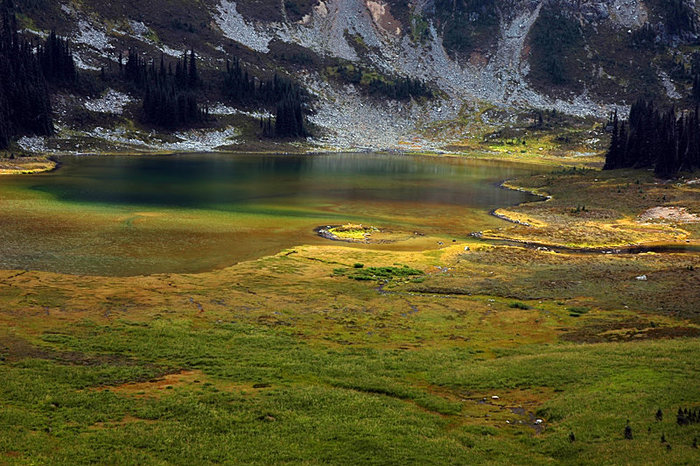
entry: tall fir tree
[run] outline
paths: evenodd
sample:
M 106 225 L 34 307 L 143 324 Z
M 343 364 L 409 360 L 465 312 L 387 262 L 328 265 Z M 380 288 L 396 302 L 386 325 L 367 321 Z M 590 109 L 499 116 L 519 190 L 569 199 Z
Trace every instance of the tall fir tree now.
M 639 100 L 631 108 L 627 121 L 619 122 L 616 114 L 613 119 L 611 143 L 607 152 L 604 169 L 630 168 L 653 169 L 658 177 L 671 178 L 675 176 L 682 170 L 690 171 L 700 168 L 700 118 L 697 107 L 692 111 L 678 112 L 674 107 L 662 112 L 651 101 Z

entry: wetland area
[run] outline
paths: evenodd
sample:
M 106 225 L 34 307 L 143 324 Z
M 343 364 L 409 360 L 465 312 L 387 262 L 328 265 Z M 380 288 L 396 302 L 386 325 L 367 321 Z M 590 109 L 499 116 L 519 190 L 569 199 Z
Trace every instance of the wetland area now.
M 692 179 L 661 181 L 645 170 L 604 171 L 579 165 L 575 159 L 553 158 L 527 163 L 462 156 L 447 157 L 371 154 L 268 156 L 236 154 L 186 154 L 169 156 L 61 157 L 59 168 L 51 172 L 0 177 L 0 428 L 0 463 L 161 463 L 582 464 L 697 463 L 700 423 L 678 421 L 677 411 L 699 407 L 700 339 L 700 184 Z

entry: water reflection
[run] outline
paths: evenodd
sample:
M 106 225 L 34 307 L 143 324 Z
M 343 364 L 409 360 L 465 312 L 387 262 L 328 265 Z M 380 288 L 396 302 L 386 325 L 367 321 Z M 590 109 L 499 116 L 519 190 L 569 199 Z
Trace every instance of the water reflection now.
M 50 270 L 55 272 L 127 275 L 167 272 L 198 272 L 269 254 L 295 245 L 324 242 L 312 233 L 315 226 L 352 222 L 407 229 L 431 235 L 459 238 L 499 222 L 487 215 L 491 209 L 532 199 L 528 194 L 498 188 L 498 181 L 538 170 L 530 166 L 459 159 L 443 159 L 395 155 L 347 154 L 312 156 L 257 156 L 222 154 L 201 154 L 164 157 L 76 157 L 63 159 L 63 167 L 56 172 L 32 177 L 6 177 L 0 187 L 3 215 L 0 226 L 0 268 Z
M 60 199 L 77 202 L 235 210 L 236 204 L 249 204 L 256 201 L 275 199 L 286 205 L 295 200 L 304 202 L 310 198 L 318 199 L 421 202 L 439 204 L 443 203 L 488 208 L 521 199 L 521 194 L 495 189 L 487 183 L 530 171 L 530 168 L 509 164 L 479 162 L 455 159 L 442 160 L 405 156 L 346 154 L 318 156 L 222 156 L 124 157 L 68 159 L 57 176 L 45 177 L 34 189 L 50 193 Z

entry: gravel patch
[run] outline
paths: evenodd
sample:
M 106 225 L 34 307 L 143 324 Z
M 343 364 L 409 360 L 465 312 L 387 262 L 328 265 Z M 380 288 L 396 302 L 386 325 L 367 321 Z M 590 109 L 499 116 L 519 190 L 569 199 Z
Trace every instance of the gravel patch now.
M 256 51 L 265 53 L 269 52 L 269 44 L 274 36 L 253 25 L 248 24 L 236 8 L 236 3 L 232 1 L 222 0 L 217 7 L 217 13 L 214 17 L 215 21 L 223 33 L 227 38 L 240 43 Z
M 237 144 L 237 138 L 240 134 L 238 130 L 232 127 L 221 130 L 205 130 L 199 129 L 176 132 L 172 135 L 178 140 L 174 142 L 161 140 L 156 133 L 152 132 L 148 135 L 135 133 L 124 128 L 114 128 L 114 129 L 98 127 L 85 135 L 114 144 L 127 146 L 152 151 L 160 150 L 180 152 L 206 152 L 213 151 L 222 146 Z
M 122 127 L 110 128 L 97 127 L 91 131 L 85 133 L 87 136 L 103 140 L 112 144 L 123 145 L 146 148 L 147 149 L 155 149 L 159 146 L 156 144 L 151 144 L 138 137 L 131 132 Z
M 24 136 L 17 141 L 17 143 L 24 151 L 36 153 L 42 153 L 49 152 L 47 145 L 47 140 L 45 137 L 37 136 Z
M 682 98 L 682 96 L 677 90 L 676 86 L 671 80 L 667 73 L 659 69 L 657 73 L 666 91 L 667 95 L 670 99 L 677 100 Z
M 226 105 L 222 103 L 218 103 L 208 109 L 211 115 L 244 115 L 256 119 L 272 117 L 273 115 L 265 110 L 261 111 L 246 111 L 234 108 Z
M 422 104 L 415 101 L 406 102 L 392 101 L 378 101 L 365 96 L 352 85 L 345 86 L 338 88 L 320 79 L 318 75 L 300 76 L 308 89 L 320 99 L 315 113 L 309 117 L 310 122 L 325 130 L 323 136 L 308 140 L 313 144 L 322 147 L 326 150 L 345 151 L 349 149 L 362 151 L 379 150 L 422 151 L 427 150 L 436 151 L 448 141 L 442 140 L 438 142 L 425 139 L 417 136 L 416 127 L 440 119 L 449 119 L 455 117 L 458 109 L 453 102 L 436 100 Z
M 100 52 L 104 53 L 114 48 L 110 43 L 109 39 L 105 32 L 96 28 L 89 22 L 81 18 L 78 23 L 79 32 L 76 36 L 72 38 L 73 43 L 86 45 Z
M 610 7 L 610 15 L 616 23 L 624 27 L 631 28 L 636 28 L 640 27 L 647 22 L 648 14 L 644 5 L 638 0 L 614 0 L 613 4 Z
M 144 23 L 140 21 L 129 20 L 129 25 L 132 32 L 131 33 L 123 32 L 123 34 L 138 40 L 147 44 L 150 46 L 159 50 L 167 55 L 178 58 L 183 56 L 184 50 L 180 50 L 172 48 L 164 44 L 155 42 L 147 36 L 151 33 L 150 28 Z
M 102 68 L 91 64 L 83 58 L 82 54 L 74 50 L 73 55 L 75 66 L 79 69 L 91 71 L 98 71 Z
M 237 137 L 241 134 L 234 128 L 230 127 L 222 130 L 191 130 L 175 133 L 175 136 L 181 140 L 174 143 L 165 143 L 159 146 L 167 150 L 179 151 L 204 152 L 213 151 L 222 146 L 238 144 Z
M 109 114 L 122 115 L 125 107 L 135 100 L 128 95 L 110 88 L 101 98 L 92 100 L 88 99 L 85 103 L 85 108 L 90 111 Z

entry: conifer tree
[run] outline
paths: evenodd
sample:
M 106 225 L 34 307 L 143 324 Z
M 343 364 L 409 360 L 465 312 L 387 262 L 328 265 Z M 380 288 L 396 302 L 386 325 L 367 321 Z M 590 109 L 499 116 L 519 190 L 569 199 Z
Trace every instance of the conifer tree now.
M 199 82 L 198 69 L 197 71 L 196 57 L 194 49 L 192 49 L 189 63 L 188 78 L 188 84 L 190 88 L 194 88 L 198 86 Z
M 26 134 L 39 135 L 49 135 L 53 133 L 53 120 L 48 85 L 44 76 L 41 65 L 30 43 L 18 35 L 13 1 L 5 0 L 2 4 L 2 22 L 0 32 L 0 66 L 3 70 L 0 74 L 0 148 L 6 148 L 13 138 Z
M 632 105 L 627 121 L 617 121 L 616 115 L 613 119 L 611 143 L 607 152 L 604 169 L 631 168 L 653 169 L 658 177 L 672 178 L 682 170 L 691 171 L 700 167 L 700 118 L 698 110 L 678 112 L 673 108 L 662 112 L 651 102 L 641 100 Z
M 629 423 L 629 420 L 627 420 L 627 422 L 626 426 L 624 430 L 624 438 L 628 440 L 632 440 L 633 438 L 632 429 Z
M 37 54 L 44 75 L 47 80 L 52 83 L 62 85 L 71 85 L 75 83 L 77 76 L 72 51 L 67 41 L 57 36 L 55 31 L 52 31 L 44 44 L 38 47 Z

